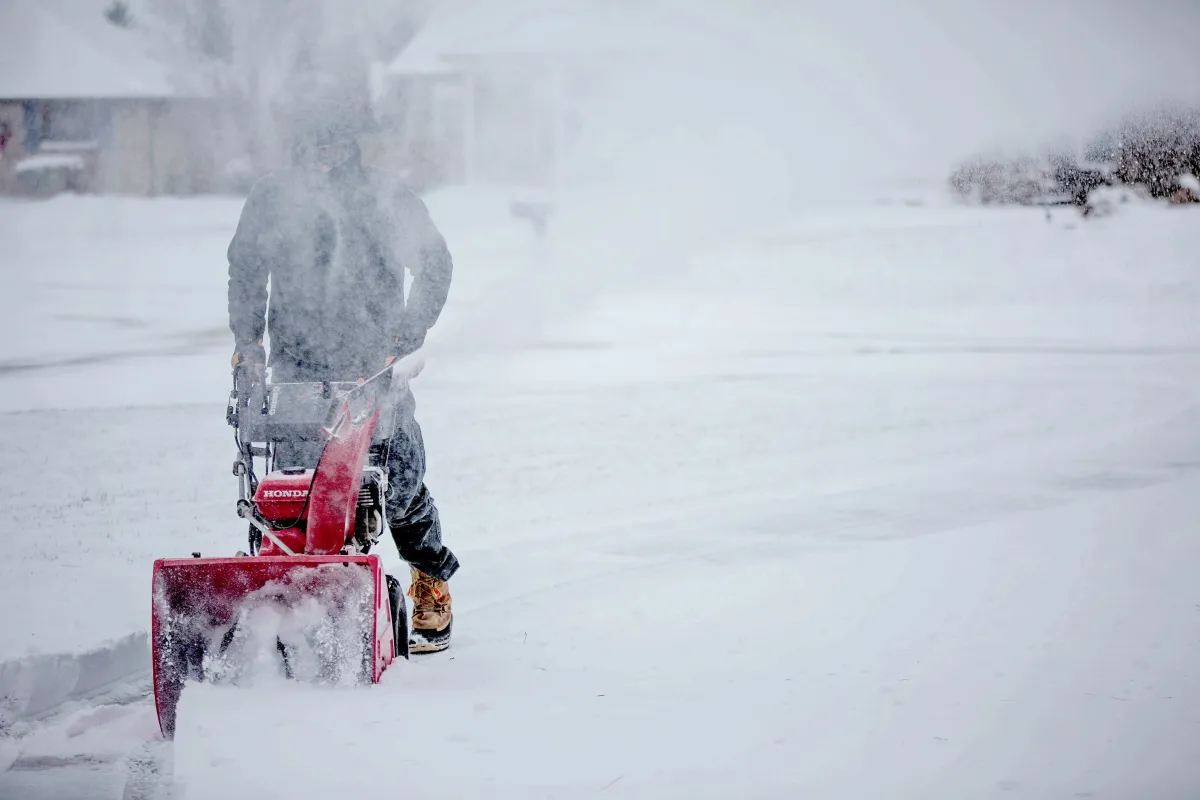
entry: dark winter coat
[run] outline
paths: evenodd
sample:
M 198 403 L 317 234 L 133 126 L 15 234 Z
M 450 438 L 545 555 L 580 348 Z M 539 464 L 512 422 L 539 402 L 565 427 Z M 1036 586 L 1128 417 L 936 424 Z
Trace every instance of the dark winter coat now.
M 270 362 L 305 364 L 338 379 L 352 379 L 382 370 L 387 355 L 402 356 L 420 346 L 447 301 L 453 265 L 447 245 L 420 198 L 382 172 L 355 163 L 327 174 L 297 167 L 261 178 L 251 190 L 229 248 L 228 310 L 237 348 L 243 353 L 262 339 L 267 322 L 269 281 Z M 405 268 L 413 274 L 411 297 L 405 304 Z

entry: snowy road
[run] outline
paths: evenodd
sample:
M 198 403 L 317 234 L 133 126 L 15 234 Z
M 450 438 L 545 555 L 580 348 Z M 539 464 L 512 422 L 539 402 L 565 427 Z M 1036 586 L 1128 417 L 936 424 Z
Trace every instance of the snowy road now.
M 1195 213 L 1138 207 L 1074 228 L 1033 214 L 901 208 L 802 222 L 762 242 L 684 259 L 670 270 L 608 283 L 560 270 L 518 315 L 540 320 L 532 341 L 473 357 L 460 339 L 418 381 L 418 412 L 431 454 L 429 480 L 464 568 L 454 582 L 457 639 L 451 652 L 393 669 L 373 692 L 333 693 L 264 685 L 261 696 L 199 688 L 185 692 L 173 765 L 185 797 L 318 797 L 401 785 L 411 797 L 994 797 L 1189 797 L 1200 787 L 1193 756 L 1200 750 L 1200 594 L 1193 586 L 1200 550 L 1191 522 L 1200 510 L 1200 287 Z M 28 609 L 3 637 L 10 655 L 71 650 L 144 629 L 149 561 L 157 555 L 236 549 L 241 528 L 231 521 L 230 437 L 222 416 L 225 346 L 195 354 L 0 374 L 0 387 L 66 397 L 75 409 L 24 410 L 0 416 L 8 535 L 27 537 L 3 577 L 3 601 Z M 154 732 L 146 702 L 83 705 L 9 744 L 13 769 L 0 775 L 0 796 L 60 796 L 66 781 L 91 782 L 86 797 L 121 796 L 124 757 Z M 95 402 L 64 387 L 100 385 L 101 375 L 169 381 L 182 371 L 196 391 L 170 387 L 140 403 L 105 382 Z M 462 305 L 447 310 L 450 329 L 488 301 L 464 245 Z M 201 298 L 181 323 L 199 329 L 221 324 L 219 267 Z M 323 758 L 296 760 L 317 739 Z M 542 314 L 563 296 L 578 304 Z

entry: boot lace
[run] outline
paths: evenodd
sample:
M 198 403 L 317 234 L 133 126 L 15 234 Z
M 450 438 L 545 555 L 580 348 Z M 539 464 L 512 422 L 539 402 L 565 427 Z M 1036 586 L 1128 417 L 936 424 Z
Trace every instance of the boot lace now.
M 426 612 L 440 613 L 449 608 L 445 593 L 440 590 L 438 581 L 434 578 L 423 573 L 418 573 L 410 585 L 408 594 L 414 601 L 414 611 L 421 613 Z

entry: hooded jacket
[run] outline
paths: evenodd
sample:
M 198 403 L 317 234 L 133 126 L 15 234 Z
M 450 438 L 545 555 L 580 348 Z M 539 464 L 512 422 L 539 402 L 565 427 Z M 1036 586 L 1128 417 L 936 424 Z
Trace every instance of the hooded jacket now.
M 294 167 L 262 177 L 251 189 L 229 248 L 228 313 L 239 353 L 262 341 L 269 314 L 270 362 L 302 365 L 338 380 L 359 377 L 381 370 L 388 355 L 402 356 L 418 348 L 446 305 L 452 274 L 452 260 L 445 241 L 419 197 L 383 171 L 365 168 L 357 158 L 329 173 Z M 411 296 L 405 301 L 405 269 L 413 274 Z

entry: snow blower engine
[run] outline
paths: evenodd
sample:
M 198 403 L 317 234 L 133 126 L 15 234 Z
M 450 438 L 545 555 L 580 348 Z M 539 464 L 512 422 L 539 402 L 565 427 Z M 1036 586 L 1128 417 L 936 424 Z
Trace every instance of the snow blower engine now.
M 385 530 L 387 440 L 398 405 L 408 394 L 408 381 L 420 371 L 421 362 L 411 355 L 363 382 L 273 383 L 259 379 L 243 367 L 236 368 L 226 418 L 234 429 L 238 455 L 232 469 L 239 483 L 238 516 L 248 521 L 248 549 L 232 557 L 156 559 L 152 577 L 152 653 L 154 690 L 160 728 L 167 739 L 174 738 L 177 705 L 188 680 L 236 684 L 245 671 L 267 663 L 287 678 L 337 685 L 372 684 L 397 656 L 408 658 L 408 618 L 400 582 L 384 571 L 379 556 L 369 552 Z M 256 458 L 265 465 L 261 480 L 255 468 Z

